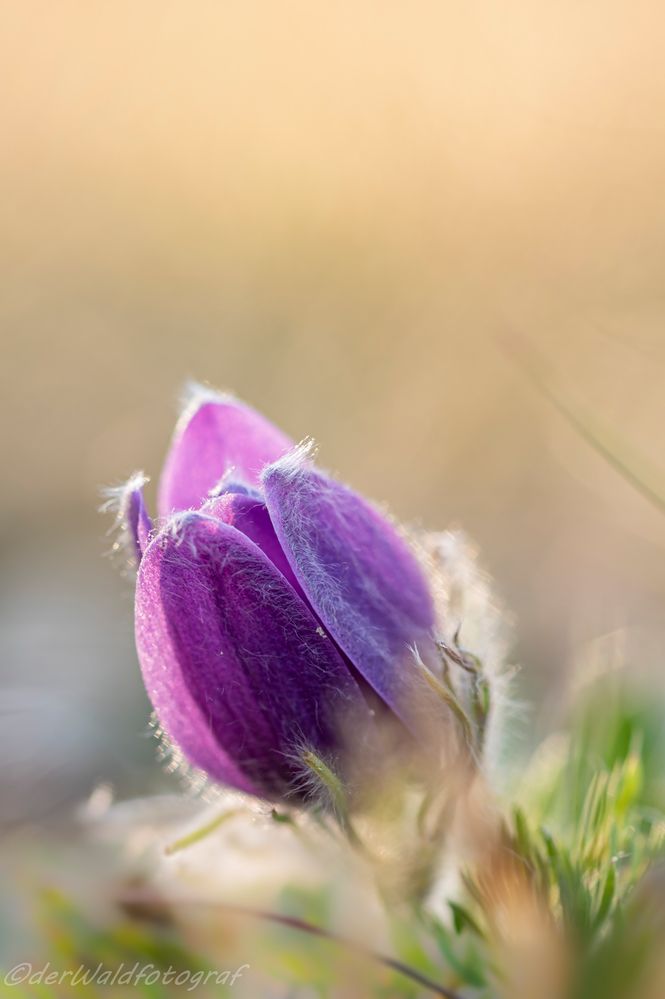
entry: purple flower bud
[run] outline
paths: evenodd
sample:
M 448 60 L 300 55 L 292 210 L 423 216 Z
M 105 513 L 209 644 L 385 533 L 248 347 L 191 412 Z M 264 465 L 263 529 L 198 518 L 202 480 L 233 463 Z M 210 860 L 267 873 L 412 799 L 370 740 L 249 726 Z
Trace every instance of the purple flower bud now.
M 429 661 L 433 652 L 434 607 L 430 591 L 412 551 L 391 523 L 365 500 L 314 468 L 305 447 L 288 452 L 289 440 L 255 411 L 229 398 L 205 396 L 179 425 L 159 487 L 162 514 L 192 506 L 199 509 L 170 517 L 142 555 L 136 591 L 136 643 L 145 683 L 163 730 L 189 761 L 216 779 L 272 800 L 299 799 L 305 753 L 315 753 L 345 777 L 348 758 L 368 747 L 374 722 L 363 690 L 373 693 L 413 731 L 419 727 L 414 692 L 420 681 L 420 663 Z

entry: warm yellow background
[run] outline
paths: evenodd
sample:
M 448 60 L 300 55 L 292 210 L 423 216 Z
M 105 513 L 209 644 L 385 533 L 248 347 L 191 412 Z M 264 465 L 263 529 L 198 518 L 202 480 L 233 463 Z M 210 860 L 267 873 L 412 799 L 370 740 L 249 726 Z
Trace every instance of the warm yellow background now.
M 95 777 L 110 777 L 126 790 L 140 790 L 156 766 L 143 734 L 146 712 L 131 643 L 131 592 L 109 563 L 96 490 L 142 467 L 155 476 L 170 434 L 179 386 L 190 375 L 237 391 L 296 436 L 316 436 L 324 463 L 406 519 L 441 528 L 456 520 L 473 534 L 516 617 L 525 687 L 537 692 L 544 678 L 555 696 L 534 705 L 535 719 L 553 725 L 561 706 L 562 678 L 594 637 L 618 631 L 628 660 L 661 680 L 665 518 L 653 510 L 571 431 L 506 358 L 498 344 L 509 329 L 530 337 L 552 362 L 562 385 L 625 440 L 665 484 L 662 430 L 665 418 L 665 13 L 660 2 L 505 0 L 490 2 L 253 2 L 249 0 L 9 0 L 0 12 L 0 327 L 2 339 L 3 477 L 0 505 L 3 567 L 2 817 L 46 810 L 85 792 Z

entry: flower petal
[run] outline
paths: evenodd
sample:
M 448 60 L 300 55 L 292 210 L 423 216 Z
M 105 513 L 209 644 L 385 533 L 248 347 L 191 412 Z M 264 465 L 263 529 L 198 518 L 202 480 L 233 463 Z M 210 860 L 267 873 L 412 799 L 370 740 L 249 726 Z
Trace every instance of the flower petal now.
M 306 601 L 304 594 L 277 538 L 265 503 L 258 493 L 254 495 L 232 492 L 227 492 L 209 499 L 201 508 L 201 512 L 208 514 L 229 525 L 233 526 L 256 544 L 285 577 L 302 598 Z
M 116 547 L 123 549 L 129 554 L 133 564 L 138 565 L 149 542 L 153 526 L 152 521 L 147 511 L 142 489 L 148 480 L 141 472 L 136 472 L 123 486 L 107 488 L 104 492 L 106 499 L 103 510 L 111 509 L 115 512 L 116 520 L 115 527 L 119 535 Z
M 136 642 L 146 687 L 163 728 L 187 758 L 216 779 L 273 799 L 291 794 L 301 774 L 299 753 L 304 746 L 326 754 L 340 749 L 339 734 L 348 714 L 358 712 L 369 722 L 369 713 L 358 687 L 331 640 L 327 638 L 306 605 L 258 547 L 233 527 L 201 513 L 187 513 L 154 539 L 145 554 L 138 577 L 136 601 Z
M 181 417 L 163 469 L 158 496 L 159 514 L 164 517 L 175 511 L 199 507 L 220 478 L 231 469 L 250 485 L 257 484 L 263 465 L 275 460 L 293 445 L 289 438 L 256 411 L 231 397 L 205 392 L 196 395 Z
M 219 482 L 208 492 L 211 499 L 217 497 L 230 493 L 241 494 L 249 496 L 262 501 L 263 495 L 261 491 L 258 487 L 249 485 L 236 476 L 232 469 L 223 475 Z
M 153 526 L 144 501 L 143 490 L 144 481 L 133 486 L 126 495 L 126 518 L 127 528 L 131 534 L 139 564 L 150 540 L 150 536 Z
M 426 662 L 434 652 L 432 634 L 435 618 L 432 596 L 414 555 L 390 523 L 361 497 L 314 468 L 301 449 L 264 469 L 263 480 L 267 505 L 278 539 L 315 613 L 345 654 L 374 689 L 403 720 L 413 722 L 414 713 L 410 708 L 417 679 L 414 646 Z

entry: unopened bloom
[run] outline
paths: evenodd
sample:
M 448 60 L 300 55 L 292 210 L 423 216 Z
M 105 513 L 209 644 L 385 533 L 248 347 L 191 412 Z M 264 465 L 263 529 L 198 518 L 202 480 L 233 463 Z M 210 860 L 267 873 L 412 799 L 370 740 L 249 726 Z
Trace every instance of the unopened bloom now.
M 138 478 L 129 482 L 124 500 L 126 521 L 140 560 L 136 591 L 136 645 L 146 688 L 163 730 L 190 763 L 217 780 L 272 800 L 297 797 L 304 752 L 343 765 L 342 752 L 361 746 L 374 723 L 368 693 L 409 727 L 413 722 L 410 706 L 419 666 L 433 651 L 434 608 L 430 590 L 412 550 L 390 522 L 365 500 L 315 467 L 308 448 L 298 447 L 257 412 L 231 398 L 210 393 L 197 395 L 178 425 L 159 485 L 157 530 L 151 530 Z

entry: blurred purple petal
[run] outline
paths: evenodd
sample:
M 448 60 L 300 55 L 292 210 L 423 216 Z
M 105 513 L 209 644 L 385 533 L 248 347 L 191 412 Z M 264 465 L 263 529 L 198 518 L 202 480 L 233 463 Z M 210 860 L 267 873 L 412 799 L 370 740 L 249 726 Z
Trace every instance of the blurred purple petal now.
M 199 507 L 220 478 L 231 469 L 250 485 L 257 484 L 263 465 L 274 461 L 292 446 L 292 442 L 277 428 L 254 410 L 233 398 L 204 391 L 195 395 L 179 422 L 163 470 L 159 488 L 158 507 L 160 515 L 164 517 L 176 511 Z
M 146 688 L 167 735 L 193 764 L 221 781 L 274 799 L 290 794 L 301 773 L 297 756 L 305 745 L 323 754 L 339 749 L 340 728 L 350 713 L 362 712 L 364 727 L 368 712 L 358 688 L 330 638 L 326 638 L 308 608 L 258 547 L 239 531 L 207 515 L 192 513 L 182 516 L 154 540 L 146 551 L 138 578 L 136 601 L 136 640 Z
M 266 468 L 263 477 L 267 506 L 279 541 L 315 613 L 359 672 L 395 712 L 408 722 L 416 669 L 413 654 L 414 645 L 426 662 L 433 653 L 432 631 L 435 615 L 432 598 L 422 571 L 409 547 L 392 525 L 362 498 L 314 468 L 298 451 Z

